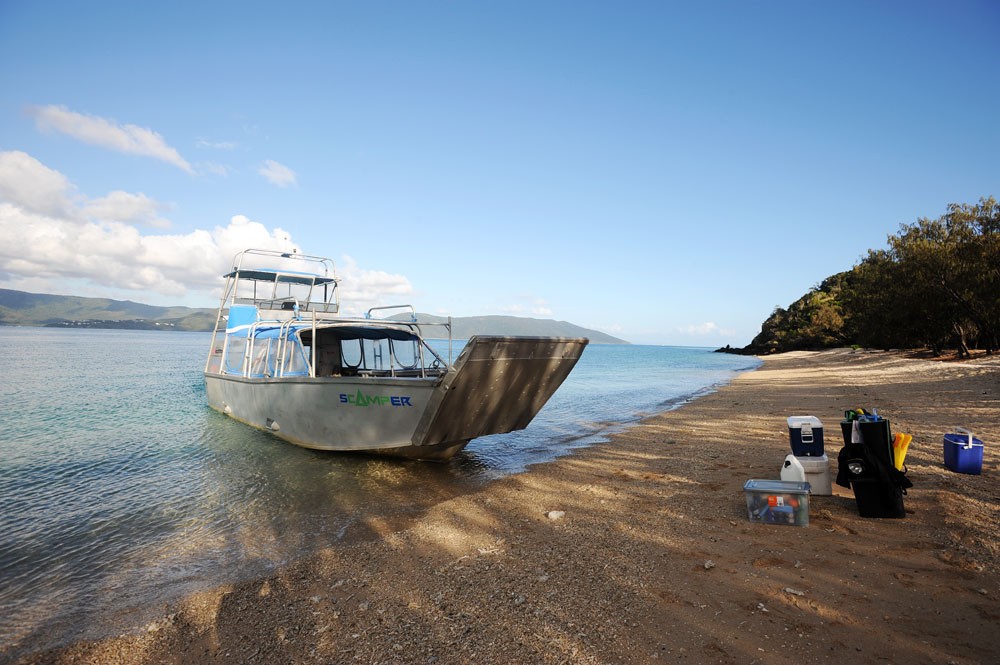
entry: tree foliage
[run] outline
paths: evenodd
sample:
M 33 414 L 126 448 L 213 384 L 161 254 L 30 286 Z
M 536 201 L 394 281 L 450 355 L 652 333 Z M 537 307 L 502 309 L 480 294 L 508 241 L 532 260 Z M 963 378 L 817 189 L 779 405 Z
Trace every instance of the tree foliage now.
M 939 354 L 943 348 L 957 348 L 960 355 L 968 355 L 970 348 L 985 348 L 989 354 L 1000 348 L 1000 205 L 992 196 L 973 205 L 951 204 L 943 216 L 902 225 L 897 233 L 889 236 L 887 249 L 872 250 L 849 271 L 828 278 L 786 309 L 776 308 L 747 350 L 755 353 L 838 346 L 849 344 L 882 348 L 906 348 L 929 347 Z

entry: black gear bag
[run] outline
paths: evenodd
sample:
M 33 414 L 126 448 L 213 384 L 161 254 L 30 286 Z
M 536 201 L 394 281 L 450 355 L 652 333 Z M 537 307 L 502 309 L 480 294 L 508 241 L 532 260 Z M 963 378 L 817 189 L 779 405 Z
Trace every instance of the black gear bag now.
M 903 471 L 897 470 L 892 462 L 891 430 L 888 420 L 880 419 L 875 421 L 857 422 L 862 442 L 852 444 L 852 433 L 855 422 L 848 420 L 841 423 L 845 443 L 838 456 L 838 472 L 836 481 L 838 485 L 853 488 L 860 516 L 871 518 L 904 518 L 903 496 L 912 483 Z

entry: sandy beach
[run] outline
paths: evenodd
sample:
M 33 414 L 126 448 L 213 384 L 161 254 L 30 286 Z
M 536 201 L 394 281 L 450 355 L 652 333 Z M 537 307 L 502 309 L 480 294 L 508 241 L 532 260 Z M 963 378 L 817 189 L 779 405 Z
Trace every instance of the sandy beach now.
M 670 412 L 652 417 L 610 440 L 438 504 L 418 516 L 368 522 L 347 533 L 342 543 L 280 569 L 269 577 L 217 588 L 165 609 L 161 618 L 128 634 L 21 657 L 22 663 L 655 663 L 1000 663 L 1000 485 L 997 481 L 1000 434 L 1000 358 L 979 357 L 962 363 L 906 358 L 903 354 L 844 350 L 779 354 L 720 390 Z M 843 411 L 857 407 L 875 407 L 900 431 L 914 435 L 906 465 L 914 485 L 905 498 L 906 519 L 860 519 L 851 490 L 835 487 L 833 497 L 812 496 L 808 528 L 755 524 L 748 521 L 742 484 L 749 478 L 776 478 L 789 447 L 786 416 L 814 414 L 826 425 L 827 451 L 835 472 Z M 957 475 L 943 467 L 941 438 L 959 424 L 986 442 L 983 475 Z

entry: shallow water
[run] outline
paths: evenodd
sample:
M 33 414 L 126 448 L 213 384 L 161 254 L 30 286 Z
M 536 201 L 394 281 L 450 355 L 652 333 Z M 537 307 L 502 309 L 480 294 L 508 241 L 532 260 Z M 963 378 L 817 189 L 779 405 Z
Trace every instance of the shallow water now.
M 349 526 L 364 517 L 417 511 L 493 479 L 593 443 L 627 423 L 678 404 L 759 364 L 755 359 L 690 348 L 638 346 L 589 346 L 566 382 L 526 430 L 478 439 L 447 465 L 305 450 L 221 415 L 207 408 L 202 371 L 209 340 L 208 333 L 0 328 L 0 487 L 0 645 L 36 648 L 102 632 L 112 621 L 130 621 L 130 609 L 164 603 L 188 592 L 251 576 L 339 540 Z M 434 342 L 446 357 L 448 343 Z

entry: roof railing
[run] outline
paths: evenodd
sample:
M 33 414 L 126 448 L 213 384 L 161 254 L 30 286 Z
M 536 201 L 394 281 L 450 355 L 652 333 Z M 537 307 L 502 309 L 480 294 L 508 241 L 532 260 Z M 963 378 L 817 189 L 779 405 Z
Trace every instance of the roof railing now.
M 248 256 L 260 256 L 281 259 L 290 259 L 315 264 L 323 270 L 322 277 L 331 277 L 336 278 L 335 270 L 335 266 L 332 259 L 315 255 L 307 255 L 298 253 L 297 250 L 286 251 L 257 249 L 247 249 L 235 254 L 233 261 L 233 270 L 237 271 L 242 269 L 244 259 Z
M 417 319 L 415 310 L 412 305 L 408 304 L 402 305 L 380 306 L 370 308 L 365 315 L 365 319 L 373 319 L 372 313 L 376 311 L 398 309 L 409 309 L 410 313 L 410 321 L 415 323 Z

